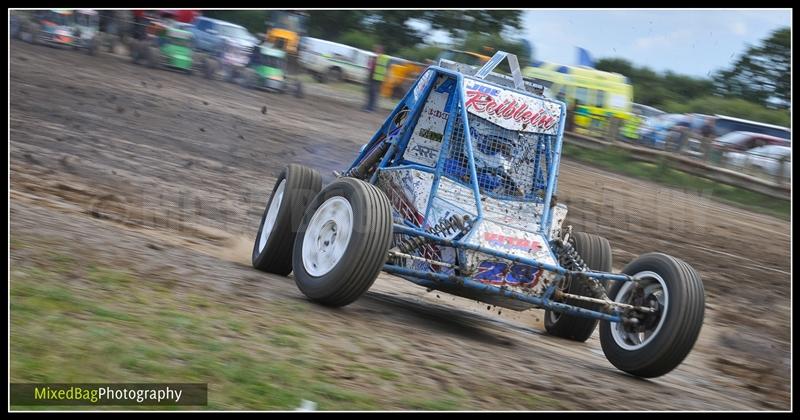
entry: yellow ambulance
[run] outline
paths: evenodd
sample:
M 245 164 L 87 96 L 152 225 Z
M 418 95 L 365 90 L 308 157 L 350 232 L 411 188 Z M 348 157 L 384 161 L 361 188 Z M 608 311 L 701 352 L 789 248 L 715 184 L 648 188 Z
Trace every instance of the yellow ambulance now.
M 635 138 L 640 119 L 633 112 L 633 88 L 625 75 L 597 70 L 589 67 L 564 65 L 544 62 L 535 62 L 523 70 L 523 76 L 545 86 L 545 95 L 562 100 L 575 107 L 575 129 L 586 134 L 595 134 L 602 131 L 611 116 L 621 119 L 621 134 L 629 138 Z

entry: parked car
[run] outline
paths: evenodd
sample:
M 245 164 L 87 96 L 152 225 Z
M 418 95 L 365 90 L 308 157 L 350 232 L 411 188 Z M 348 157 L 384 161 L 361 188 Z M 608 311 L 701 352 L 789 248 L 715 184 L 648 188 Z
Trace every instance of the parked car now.
M 782 138 L 787 140 L 791 138 L 791 130 L 785 127 L 737 118 L 719 115 L 713 117 L 716 137 L 721 137 L 732 132 L 739 131 L 752 132 Z
M 787 147 L 791 144 L 789 140 L 784 138 L 776 137 L 754 132 L 740 131 L 736 131 L 727 134 L 718 138 L 712 143 L 711 154 L 711 158 L 712 162 L 719 162 L 726 153 L 734 151 L 738 152 L 742 152 L 768 145 L 774 145 Z
M 786 139 L 754 132 L 740 131 L 736 131 L 727 134 L 716 139 L 713 143 L 713 147 L 727 150 L 745 151 L 767 145 L 790 146 L 790 141 Z
M 89 54 L 94 55 L 98 49 L 97 35 L 99 26 L 98 13 L 90 9 L 69 10 L 65 9 L 52 9 L 32 12 L 31 19 L 22 21 L 18 29 L 18 35 L 21 39 L 38 44 L 77 49 L 85 49 Z
M 757 147 L 744 152 L 738 151 L 732 151 L 724 154 L 724 159 L 727 165 L 733 167 L 748 170 L 754 170 L 774 176 L 789 177 L 791 172 L 791 148 L 783 145 L 770 144 L 765 146 Z
M 368 66 L 370 57 L 375 57 L 374 53 L 346 45 L 309 37 L 303 37 L 301 41 L 299 61 L 301 66 L 315 77 L 319 82 L 334 81 L 350 81 L 362 84 L 366 83 L 369 75 Z
M 255 49 L 253 55 L 249 59 L 249 63 L 245 71 L 243 81 L 245 86 L 254 89 L 262 89 L 282 93 L 286 92 L 287 86 L 286 76 L 287 60 L 287 56 L 286 52 L 266 43 Z
M 650 118 L 655 117 L 666 114 L 666 112 L 661 110 L 650 106 L 634 103 L 633 102 L 632 107 L 633 113 L 642 117 L 646 118 Z
M 687 127 L 693 132 L 698 132 L 703 125 L 705 116 L 701 114 L 666 114 L 650 118 L 639 128 L 639 140 L 641 144 L 660 149 L 664 149 L 668 138 L 671 131 L 680 126 Z
M 242 26 L 220 20 L 204 17 L 198 17 L 195 21 L 192 29 L 194 46 L 195 49 L 206 53 L 215 61 L 212 65 L 213 69 L 209 77 L 213 77 L 217 70 L 221 71 L 224 81 L 235 81 L 243 72 L 254 49 L 260 41 Z
M 225 44 L 227 42 L 246 50 L 248 56 L 252 48 L 258 43 L 258 39 L 247 31 L 243 26 L 221 20 L 204 17 L 200 17 L 195 20 L 192 30 L 194 37 L 195 48 L 209 53 L 216 53 L 222 51 Z

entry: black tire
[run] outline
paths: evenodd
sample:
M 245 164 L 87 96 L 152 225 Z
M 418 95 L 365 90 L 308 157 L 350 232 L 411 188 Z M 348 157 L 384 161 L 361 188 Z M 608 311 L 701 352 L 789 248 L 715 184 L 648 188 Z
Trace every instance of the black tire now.
M 41 25 L 37 24 L 32 24 L 31 27 L 31 43 L 35 45 L 43 45 L 44 43 L 42 40 L 42 36 L 41 31 L 42 33 Z
M 203 77 L 209 80 L 211 80 L 215 78 L 217 66 L 214 58 L 202 54 L 198 54 L 197 57 L 198 62 L 202 69 Z
M 343 79 L 343 74 L 341 69 L 337 67 L 333 67 L 328 70 L 328 79 L 334 82 L 341 82 Z
M 634 260 L 623 269 L 624 273 L 631 275 L 648 271 L 658 274 L 663 280 L 666 287 L 668 298 L 663 322 L 648 342 L 639 348 L 627 349 L 619 345 L 612 334 L 612 328 L 619 326 L 606 321 L 600 322 L 600 339 L 603 350 L 608 360 L 618 369 L 640 377 L 650 378 L 663 375 L 671 371 L 681 363 L 692 349 L 699 335 L 703 323 L 705 306 L 703 285 L 698 273 L 686 263 L 678 259 L 662 253 L 648 253 Z M 622 282 L 612 286 L 611 295 L 613 299 L 628 282 Z
M 290 164 L 278 177 L 269 200 L 262 216 L 256 236 L 252 254 L 252 264 L 254 268 L 267 272 L 285 276 L 292 272 L 292 248 L 297 230 L 306 206 L 321 189 L 322 185 L 321 176 L 317 171 L 297 164 Z M 259 250 L 265 221 L 276 192 L 284 179 L 285 181 L 283 196 L 278 208 L 272 231 L 267 233 L 263 247 Z
M 108 54 L 109 53 L 115 53 L 115 47 L 117 43 L 118 42 L 119 42 L 117 37 L 112 35 L 108 35 L 105 37 L 106 45 Z
M 544 318 L 546 331 L 551 335 L 575 341 L 584 342 L 592 335 L 598 323 L 598 319 L 586 318 L 546 310 Z M 608 240 L 600 236 L 581 232 L 574 232 L 569 239 L 579 254 L 591 270 L 596 271 L 610 272 L 612 268 L 612 251 Z M 572 294 L 591 295 L 586 283 L 573 279 L 566 292 Z M 564 303 L 592 310 L 600 310 L 603 305 L 568 299 Z
M 228 65 L 228 69 L 224 69 L 224 64 L 218 67 L 223 68 L 222 72 L 224 76 L 224 81 L 228 83 L 233 83 L 241 76 L 238 71 L 236 67 Z
M 387 258 L 393 229 L 390 203 L 385 194 L 373 185 L 354 178 L 341 178 L 327 186 L 315 197 L 306 210 L 295 241 L 293 260 L 295 282 L 302 293 L 312 300 L 325 305 L 338 307 L 348 305 L 364 294 L 375 281 Z M 328 199 L 342 198 L 348 202 L 352 211 L 352 221 L 347 244 L 344 249 L 333 250 L 342 252 L 341 257 L 327 272 L 315 277 L 307 271 L 304 260 L 303 249 L 309 224 L 317 211 Z M 334 228 L 331 242 L 335 242 L 337 232 Z M 318 252 L 311 255 L 322 255 Z M 328 244 L 327 238 L 324 243 Z
M 159 48 L 151 45 L 144 46 L 146 53 L 146 62 L 149 68 L 157 68 L 159 64 L 160 52 Z
M 247 81 L 246 84 L 249 89 L 258 90 L 261 84 L 261 80 L 259 75 L 256 70 L 251 68 L 246 78 Z
M 138 40 L 132 39 L 129 45 L 129 48 L 132 61 L 135 64 L 139 64 L 141 57 L 141 46 Z

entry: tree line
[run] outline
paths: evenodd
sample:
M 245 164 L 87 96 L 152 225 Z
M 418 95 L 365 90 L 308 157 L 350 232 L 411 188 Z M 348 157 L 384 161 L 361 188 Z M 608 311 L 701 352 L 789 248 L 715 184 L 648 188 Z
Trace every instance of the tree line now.
M 707 78 L 690 77 L 669 71 L 661 73 L 621 58 L 602 58 L 595 65 L 600 70 L 616 72 L 627 76 L 633 85 L 635 102 L 678 113 L 691 112 L 728 115 L 789 126 L 790 90 L 790 50 L 791 32 L 789 28 L 782 28 L 775 31 L 757 45 L 749 47 L 730 67 L 717 72 Z M 523 28 L 522 11 L 514 10 L 308 10 L 307 35 L 370 50 L 377 44 L 383 45 L 386 53 L 419 62 L 435 59 L 444 48 L 453 48 L 490 55 L 496 50 L 508 51 L 519 55 L 521 65 L 526 65 L 535 57 L 531 45 L 521 36 Z M 247 10 L 214 10 L 204 12 L 207 16 L 237 22 L 255 33 L 264 33 L 271 12 Z M 434 29 L 444 31 L 453 42 L 449 45 L 436 45 L 425 40 Z M 412 22 L 421 22 L 415 27 Z
M 790 123 L 791 33 L 789 28 L 782 28 L 774 31 L 757 45 L 748 47 L 729 67 L 711 74 L 709 78 L 700 78 L 681 75 L 671 72 L 658 73 L 645 66 L 638 66 L 625 59 L 617 58 L 605 58 L 597 61 L 596 66 L 599 70 L 617 72 L 628 77 L 634 88 L 634 98 L 636 102 L 662 109 L 668 112 L 683 113 L 689 112 L 727 115 L 786 126 Z

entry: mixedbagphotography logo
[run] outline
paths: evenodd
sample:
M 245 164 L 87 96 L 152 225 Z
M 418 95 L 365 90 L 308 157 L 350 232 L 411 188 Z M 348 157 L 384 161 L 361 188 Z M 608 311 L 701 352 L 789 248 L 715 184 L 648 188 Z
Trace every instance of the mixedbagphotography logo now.
M 81 405 L 132 405 L 155 406 L 207 406 L 207 384 L 193 383 L 95 383 L 70 384 L 60 383 L 55 384 L 41 383 L 12 383 L 10 391 L 10 402 L 12 406 Z

